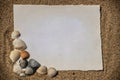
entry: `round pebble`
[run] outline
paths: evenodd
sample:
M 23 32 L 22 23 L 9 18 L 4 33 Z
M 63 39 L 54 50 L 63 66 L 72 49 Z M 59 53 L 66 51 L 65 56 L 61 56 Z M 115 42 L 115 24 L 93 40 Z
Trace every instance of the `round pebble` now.
M 48 69 L 48 76 L 51 78 L 56 76 L 58 72 L 57 72 L 55 68 L 52 67 Z
M 11 38 L 14 39 L 19 38 L 21 34 L 20 33 L 19 31 L 13 31 L 11 35 Z
M 27 67 L 28 63 L 29 62 L 25 59 L 26 60 L 22 59 L 20 60 L 19 61 L 21 68 L 23 68 Z
M 20 39 L 16 39 L 13 41 L 13 45 L 15 49 L 21 50 L 25 50 L 27 47 L 24 41 Z
M 41 66 L 37 69 L 37 73 L 42 74 L 47 74 L 47 67 L 45 66 Z
M 21 51 L 20 55 L 22 59 L 28 59 L 30 56 L 30 54 L 26 51 Z
M 32 68 L 31 67 L 27 67 L 25 70 L 25 74 L 30 75 L 32 75 L 34 72 Z
M 9 56 L 12 61 L 12 62 L 16 62 L 20 57 L 20 51 L 18 50 L 14 50 L 10 52 L 10 56 Z
M 40 65 L 36 60 L 32 59 L 30 59 L 28 63 L 28 67 L 29 66 L 33 68 L 39 68 L 40 66 Z

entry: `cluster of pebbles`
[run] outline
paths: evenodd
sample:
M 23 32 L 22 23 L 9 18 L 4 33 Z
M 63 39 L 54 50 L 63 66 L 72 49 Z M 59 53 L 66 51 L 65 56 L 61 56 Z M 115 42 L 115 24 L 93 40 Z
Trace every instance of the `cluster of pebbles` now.
M 57 70 L 55 68 L 51 67 L 50 67 L 48 70 L 46 66 L 43 66 L 38 62 L 34 59 L 29 59 L 30 55 L 28 51 L 26 51 L 27 47 L 25 42 L 19 38 L 21 35 L 19 31 L 13 31 L 11 35 L 11 38 L 14 39 L 13 42 L 14 50 L 10 52 L 10 56 L 9 56 L 11 60 L 13 63 L 13 72 L 17 74 L 18 74 L 18 75 L 23 77 L 24 76 L 32 75 L 36 72 L 39 74 L 43 75 L 47 74 L 50 78 L 51 76 L 51 78 L 56 76 L 57 74 Z

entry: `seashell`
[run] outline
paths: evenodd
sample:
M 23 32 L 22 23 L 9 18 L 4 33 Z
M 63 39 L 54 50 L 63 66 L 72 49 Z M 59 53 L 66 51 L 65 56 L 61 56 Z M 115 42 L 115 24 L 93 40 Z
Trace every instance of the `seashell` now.
M 18 73 L 16 74 L 20 74 L 22 70 L 19 64 L 18 63 L 18 62 L 14 64 L 13 67 L 13 72 Z
M 30 75 L 34 74 L 34 70 L 30 67 L 27 67 L 25 70 L 25 74 Z
M 27 47 L 24 41 L 20 39 L 16 39 L 13 41 L 13 45 L 15 49 L 21 50 L 25 50 Z
M 51 77 L 51 78 L 56 76 L 58 72 L 57 72 L 55 68 L 52 67 L 48 69 L 48 76 Z
M 20 67 L 23 68 L 27 67 L 28 63 L 28 61 L 26 60 L 20 59 L 22 60 L 19 60 Z
M 30 56 L 30 54 L 26 51 L 21 51 L 20 55 L 22 59 L 28 59 Z
M 13 31 L 11 35 L 11 38 L 14 39 L 19 38 L 21 34 L 20 33 L 19 31 Z
M 28 66 L 33 68 L 36 69 L 40 67 L 40 65 L 36 60 L 32 59 L 30 59 L 28 63 Z
M 37 69 L 37 73 L 42 74 L 47 74 L 47 67 L 45 66 L 41 66 Z
M 10 52 L 10 56 L 9 56 L 12 61 L 12 62 L 16 62 L 20 57 L 20 51 L 18 50 L 14 50 Z
M 20 73 L 19 76 L 24 77 L 26 76 L 25 73 Z

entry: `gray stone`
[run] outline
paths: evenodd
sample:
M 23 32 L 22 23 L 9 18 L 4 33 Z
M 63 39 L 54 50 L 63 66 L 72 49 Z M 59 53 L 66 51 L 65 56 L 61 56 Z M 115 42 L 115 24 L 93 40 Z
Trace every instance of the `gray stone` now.
M 28 63 L 28 66 L 33 68 L 36 69 L 40 67 L 40 63 L 39 63 L 35 60 L 34 59 L 30 59 Z
M 26 68 L 28 64 L 28 61 L 26 59 L 23 59 L 19 60 L 19 61 L 21 68 Z

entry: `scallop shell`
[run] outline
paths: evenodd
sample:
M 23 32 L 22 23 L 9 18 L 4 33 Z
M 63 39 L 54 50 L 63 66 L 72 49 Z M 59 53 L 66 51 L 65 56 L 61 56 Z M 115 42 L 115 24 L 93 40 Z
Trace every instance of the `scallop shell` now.
M 16 62 L 13 66 L 13 72 L 18 73 L 16 74 L 20 74 L 22 71 L 22 70 L 18 62 Z
M 13 31 L 11 35 L 11 38 L 14 39 L 19 38 L 21 34 L 20 33 L 19 31 Z
M 21 50 L 25 50 L 27 47 L 24 41 L 20 39 L 16 39 L 13 41 L 13 45 L 15 49 Z
M 47 67 L 45 66 L 41 66 L 37 69 L 37 73 L 42 74 L 47 74 Z
M 12 61 L 12 62 L 16 62 L 20 57 L 20 51 L 18 50 L 13 50 L 12 52 L 11 50 L 10 56 L 9 56 Z
M 48 76 L 51 77 L 51 78 L 56 76 L 58 72 L 57 72 L 55 68 L 52 67 L 48 69 Z
M 30 57 L 30 54 L 26 51 L 21 51 L 20 55 L 22 59 L 26 59 Z
M 22 68 L 23 68 L 27 67 L 28 63 L 29 62 L 25 59 L 26 60 L 20 59 L 19 61 L 21 69 Z
M 35 72 L 34 71 L 31 67 L 27 67 L 25 70 L 25 74 L 30 75 L 31 75 Z
M 36 67 L 36 69 L 40 67 L 40 63 L 33 59 L 30 59 L 28 63 L 28 67 L 29 66 L 35 69 Z

